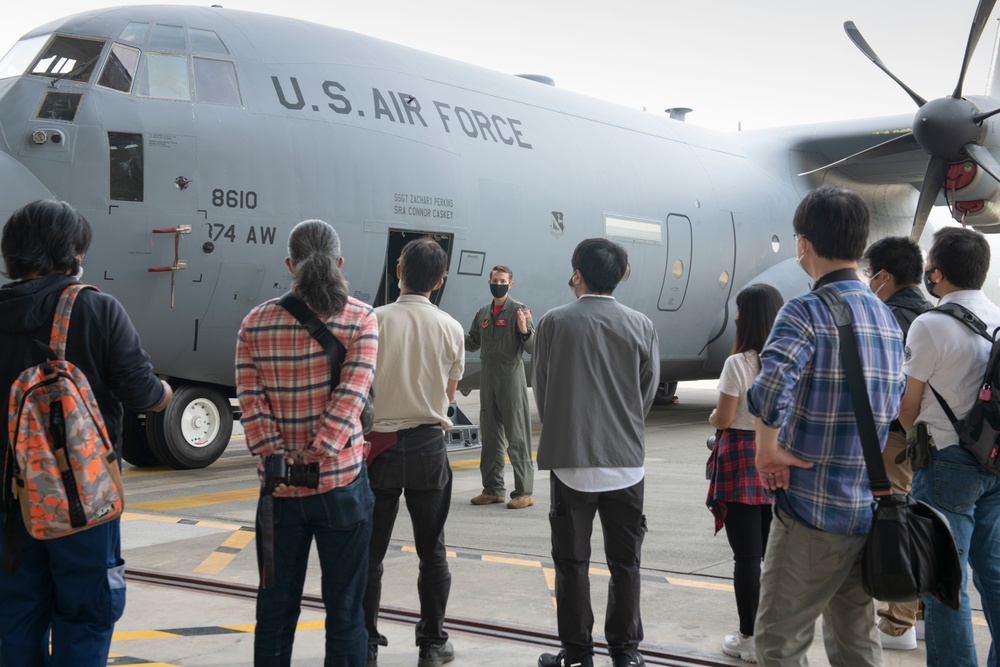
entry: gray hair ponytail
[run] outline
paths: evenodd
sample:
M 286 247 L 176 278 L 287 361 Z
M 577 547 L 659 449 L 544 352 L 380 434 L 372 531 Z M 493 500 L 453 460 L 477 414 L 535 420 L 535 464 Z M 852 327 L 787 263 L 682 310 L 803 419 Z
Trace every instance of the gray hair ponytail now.
M 331 225 L 320 220 L 313 219 L 300 222 L 290 232 L 288 242 L 288 255 L 295 272 L 294 291 L 314 312 L 335 314 L 342 311 L 348 300 L 348 285 L 337 265 L 341 252 L 339 236 Z

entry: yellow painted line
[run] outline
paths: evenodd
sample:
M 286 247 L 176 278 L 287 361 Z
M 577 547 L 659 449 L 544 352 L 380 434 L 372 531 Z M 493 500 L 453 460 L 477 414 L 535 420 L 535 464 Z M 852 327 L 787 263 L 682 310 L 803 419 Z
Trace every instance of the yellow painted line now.
M 462 461 L 451 462 L 449 467 L 453 470 L 463 470 L 478 469 L 480 465 L 479 458 Z
M 249 623 L 251 624 L 230 625 L 218 626 L 220 627 L 238 632 L 253 633 L 255 629 L 255 623 Z
M 401 547 L 401 551 L 405 553 L 416 553 L 416 550 L 414 546 L 406 545 L 402 545 Z
M 734 591 L 733 585 L 719 584 L 680 579 L 666 578 L 667 583 L 673 585 L 709 590 L 732 592 Z
M 225 540 L 221 546 L 230 548 L 243 549 L 255 539 L 255 532 L 251 531 L 238 530 Z
M 989 626 L 988 625 L 986 621 L 985 618 L 973 617 L 971 622 L 975 625 L 985 626 Z
M 602 568 L 594 567 L 590 567 L 588 570 L 588 574 L 593 575 L 602 576 L 606 576 L 610 577 L 610 571 L 606 569 Z
M 524 559 L 519 559 L 506 557 L 492 556 L 483 554 L 481 561 L 503 564 L 531 567 L 541 567 L 541 563 L 538 561 L 532 561 Z
M 191 508 L 230 502 L 244 501 L 259 498 L 259 488 L 254 488 L 197 495 L 183 497 L 175 499 L 131 504 L 132 509 L 168 511 Z
M 154 630 L 139 630 L 137 631 L 129 631 L 113 632 L 112 641 L 126 641 L 171 638 L 176 638 L 182 635 Z
M 194 573 L 201 574 L 218 575 L 235 559 L 235 554 L 216 552 L 212 552 L 194 569 Z
M 317 620 L 315 621 L 301 621 L 296 625 L 297 630 L 321 630 L 325 629 L 325 620 Z
M 180 517 L 171 517 L 159 515 L 143 514 L 126 511 L 122 513 L 122 521 L 146 520 L 167 523 L 177 523 L 184 519 Z M 202 520 L 198 520 L 196 525 L 204 527 L 216 528 L 233 531 L 239 531 L 242 527 L 241 525 L 214 521 Z

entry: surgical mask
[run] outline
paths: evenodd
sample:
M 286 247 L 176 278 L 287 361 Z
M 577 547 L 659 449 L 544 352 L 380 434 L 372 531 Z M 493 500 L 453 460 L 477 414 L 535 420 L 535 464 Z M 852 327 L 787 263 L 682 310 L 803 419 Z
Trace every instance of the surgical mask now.
M 879 270 L 876 274 L 872 276 L 868 280 L 869 284 L 869 288 L 871 288 L 871 282 L 876 278 L 883 273 L 883 270 Z M 880 290 L 888 283 L 884 282 L 881 286 L 873 291 L 876 296 L 878 295 Z
M 930 276 L 938 268 L 936 267 L 924 272 L 924 284 L 927 291 L 930 295 L 936 298 L 942 298 L 933 291 L 937 283 L 932 282 Z
M 493 284 L 489 284 L 490 291 L 493 297 L 498 299 L 503 297 L 507 294 L 509 289 L 509 285 L 505 284 Z

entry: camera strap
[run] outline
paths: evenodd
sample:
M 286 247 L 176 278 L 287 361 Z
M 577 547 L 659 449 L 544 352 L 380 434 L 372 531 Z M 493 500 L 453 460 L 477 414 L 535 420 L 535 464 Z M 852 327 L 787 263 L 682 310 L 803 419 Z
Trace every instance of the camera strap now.
M 307 329 L 309 333 L 323 349 L 331 361 L 331 374 L 330 387 L 332 392 L 339 382 L 341 368 L 346 351 L 345 347 L 336 338 L 325 325 L 308 306 L 292 292 L 288 292 L 278 299 L 278 304 L 286 310 Z

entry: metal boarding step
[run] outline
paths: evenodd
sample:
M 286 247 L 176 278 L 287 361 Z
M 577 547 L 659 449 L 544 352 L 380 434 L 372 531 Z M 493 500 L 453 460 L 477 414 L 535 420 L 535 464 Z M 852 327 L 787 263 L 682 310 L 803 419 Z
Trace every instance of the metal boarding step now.
M 456 403 L 451 403 L 448 410 L 448 416 L 454 425 L 445 431 L 446 444 L 448 451 L 458 451 L 468 448 L 481 447 L 479 427 L 471 422 L 467 415 L 460 409 Z

